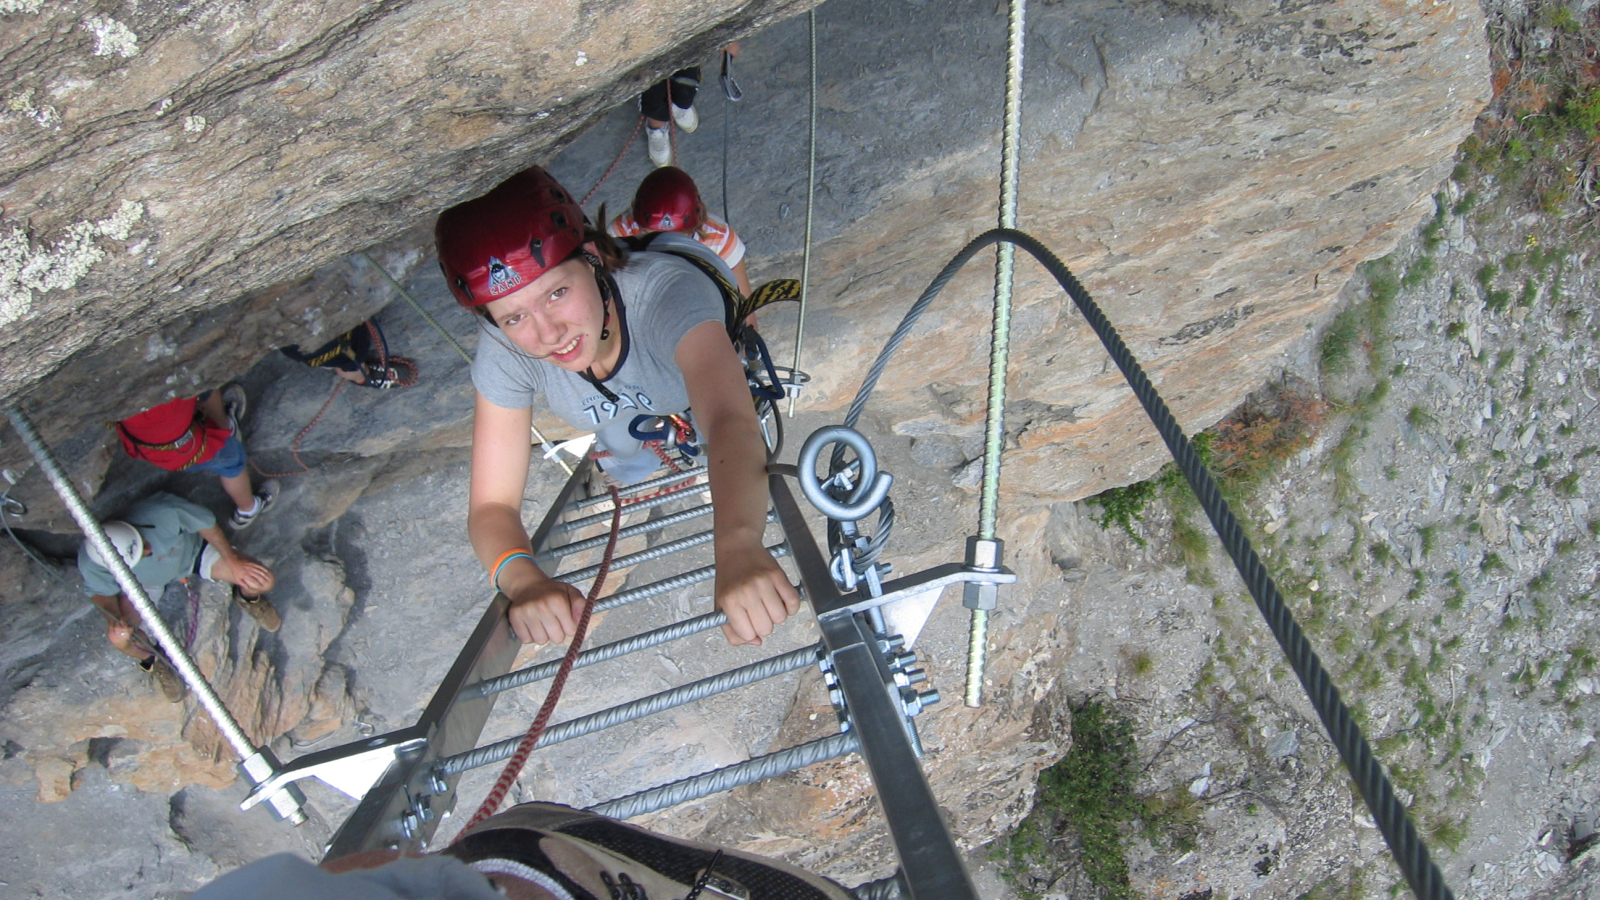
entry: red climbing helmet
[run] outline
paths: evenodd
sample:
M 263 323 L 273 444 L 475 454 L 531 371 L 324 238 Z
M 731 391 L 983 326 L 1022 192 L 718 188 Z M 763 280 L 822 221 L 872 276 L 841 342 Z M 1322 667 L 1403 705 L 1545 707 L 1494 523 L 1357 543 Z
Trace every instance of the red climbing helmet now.
M 532 167 L 509 178 L 484 195 L 447 209 L 437 219 L 435 234 L 439 260 L 447 284 L 461 306 L 469 308 L 484 305 L 534 281 L 548 270 L 567 260 L 583 243 L 585 216 L 570 194 L 542 168 Z
M 692 231 L 701 225 L 701 199 L 694 181 L 687 173 L 675 166 L 658 167 L 644 178 L 637 189 L 632 209 L 635 220 L 643 229 L 651 231 L 676 232 Z

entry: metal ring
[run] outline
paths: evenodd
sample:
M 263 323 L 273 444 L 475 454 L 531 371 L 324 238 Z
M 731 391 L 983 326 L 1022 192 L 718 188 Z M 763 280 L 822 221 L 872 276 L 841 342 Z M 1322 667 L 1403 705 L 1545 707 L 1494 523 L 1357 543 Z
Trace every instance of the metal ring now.
M 835 425 L 819 429 L 808 438 L 801 449 L 797 463 L 801 490 L 811 504 L 831 519 L 853 522 L 868 516 L 882 504 L 892 484 L 893 475 L 878 472 L 875 454 L 868 440 L 858 432 L 845 426 Z M 842 502 L 828 495 L 816 473 L 816 464 L 823 448 L 835 443 L 840 443 L 855 451 L 861 466 L 860 481 L 847 501 Z

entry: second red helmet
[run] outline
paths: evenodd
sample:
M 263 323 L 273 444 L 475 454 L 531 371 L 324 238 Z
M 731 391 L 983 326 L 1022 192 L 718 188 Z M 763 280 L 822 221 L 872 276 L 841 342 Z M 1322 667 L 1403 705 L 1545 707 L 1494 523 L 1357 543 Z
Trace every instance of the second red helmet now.
M 533 167 L 508 178 L 485 195 L 449 208 L 438 217 L 435 233 L 440 265 L 451 292 L 463 307 L 479 307 L 527 285 L 566 260 L 582 245 L 585 219 L 580 207 L 563 187 L 542 168 Z
M 695 182 L 687 173 L 676 167 L 667 166 L 655 169 L 639 184 L 632 207 L 634 219 L 643 229 L 651 231 L 684 232 L 696 230 L 702 223 L 701 201 Z

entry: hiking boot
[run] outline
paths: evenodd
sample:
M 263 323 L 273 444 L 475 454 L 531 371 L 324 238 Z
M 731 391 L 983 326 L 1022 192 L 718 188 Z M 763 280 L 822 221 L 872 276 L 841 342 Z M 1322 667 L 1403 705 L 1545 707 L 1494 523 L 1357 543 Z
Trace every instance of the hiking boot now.
M 686 133 L 692 133 L 698 129 L 698 117 L 694 107 L 683 108 L 671 103 L 670 108 L 673 121 Z
M 253 524 L 273 503 L 279 491 L 279 486 L 277 480 L 269 480 L 262 483 L 255 494 L 257 502 L 255 511 L 246 515 L 237 509 L 230 518 L 230 523 L 235 531 L 242 530 Z
M 251 597 L 245 595 L 234 585 L 232 592 L 233 597 L 240 607 L 258 623 L 261 628 L 269 632 L 277 632 L 281 625 L 281 618 L 266 595 Z
M 241 422 L 245 415 L 248 405 L 247 395 L 242 387 L 234 382 L 223 387 L 222 392 L 223 408 L 233 428 L 234 434 L 242 440 Z
M 646 126 L 648 154 L 655 167 L 664 167 L 672 164 L 672 151 L 669 127 L 658 128 Z
M 171 703 L 181 702 L 187 694 L 187 687 L 179 675 L 166 660 L 158 656 L 153 656 L 139 663 L 139 667 L 153 677 L 166 699 Z

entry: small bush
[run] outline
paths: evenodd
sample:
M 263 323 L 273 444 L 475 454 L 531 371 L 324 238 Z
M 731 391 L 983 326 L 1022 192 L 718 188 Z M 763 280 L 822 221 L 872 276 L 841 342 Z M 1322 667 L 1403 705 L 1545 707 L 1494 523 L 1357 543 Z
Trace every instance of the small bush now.
M 1339 374 L 1347 370 L 1357 348 L 1362 342 L 1361 314 L 1356 309 L 1348 309 L 1338 314 L 1323 334 L 1319 350 L 1322 371 L 1328 374 Z

